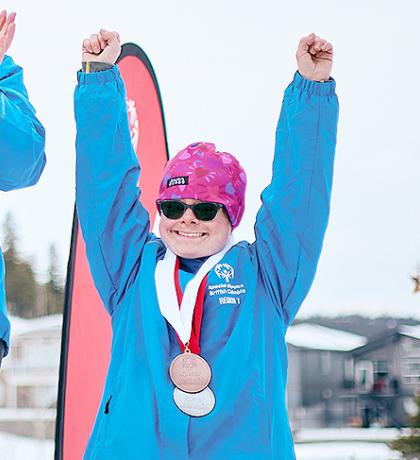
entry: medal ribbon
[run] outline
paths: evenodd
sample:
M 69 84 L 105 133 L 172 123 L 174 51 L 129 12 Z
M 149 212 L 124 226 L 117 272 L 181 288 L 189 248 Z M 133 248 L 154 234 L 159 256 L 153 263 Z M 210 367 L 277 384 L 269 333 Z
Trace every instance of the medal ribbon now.
M 187 344 L 190 339 L 191 335 L 194 311 L 198 296 L 198 292 L 202 286 L 203 302 L 206 284 L 203 280 L 211 269 L 222 259 L 225 254 L 234 244 L 232 235 L 223 250 L 208 258 L 202 265 L 195 276 L 188 282 L 184 292 L 179 307 L 176 284 L 174 275 L 176 266 L 177 258 L 175 254 L 167 246 L 165 257 L 157 263 L 155 275 L 156 289 L 159 307 L 162 314 L 174 329 L 183 345 Z M 197 333 L 197 329 L 195 329 L 195 334 Z
M 206 275 L 203 279 L 198 290 L 197 296 L 195 304 L 190 339 L 188 343 L 188 347 L 191 352 L 196 354 L 200 354 L 200 339 L 203 310 L 204 299 L 208 275 Z M 174 273 L 174 280 L 179 308 L 182 304 L 183 295 L 179 279 L 179 268 L 180 262 L 177 256 Z M 186 347 L 177 334 L 177 338 L 182 352 L 184 352 Z

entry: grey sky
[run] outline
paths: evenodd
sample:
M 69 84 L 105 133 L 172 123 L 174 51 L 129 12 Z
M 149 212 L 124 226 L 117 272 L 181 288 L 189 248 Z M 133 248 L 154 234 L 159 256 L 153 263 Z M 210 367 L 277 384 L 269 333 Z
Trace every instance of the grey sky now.
M 18 12 L 16 37 L 9 54 L 25 69 L 25 79 L 32 101 L 47 129 L 48 165 L 38 187 L 0 195 L 0 221 L 10 209 L 17 219 L 23 254 L 34 257 L 41 274 L 45 269 L 49 241 L 58 245 L 64 270 L 67 261 L 74 200 L 74 129 L 72 99 L 76 71 L 80 65 L 81 39 L 102 27 L 118 30 L 124 42 L 133 41 L 143 47 L 154 65 L 163 98 L 169 144 L 171 155 L 194 140 L 213 141 L 221 149 L 234 153 L 248 172 L 249 184 L 245 219 L 237 232 L 237 239 L 253 239 L 253 221 L 259 205 L 259 194 L 270 177 L 275 128 L 283 93 L 296 68 L 294 55 L 299 37 L 313 31 L 331 41 L 335 48 L 334 75 L 341 108 L 331 218 L 317 276 L 310 294 L 301 311 L 301 315 L 348 313 L 414 315 L 420 318 L 420 295 L 413 296 L 409 275 L 420 259 L 419 173 L 420 169 L 419 107 L 420 41 L 418 33 L 419 3 L 415 0 L 399 3 L 380 0 L 344 2 L 334 1 L 300 2 L 219 0 L 207 1 L 187 0 L 102 2 L 74 0 L 70 2 L 3 0 L 0 7 Z

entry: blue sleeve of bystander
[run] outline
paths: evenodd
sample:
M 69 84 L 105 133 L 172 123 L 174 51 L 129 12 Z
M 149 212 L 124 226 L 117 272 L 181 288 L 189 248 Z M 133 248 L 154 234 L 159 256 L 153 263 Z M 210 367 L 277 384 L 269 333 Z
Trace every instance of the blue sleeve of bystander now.
M 0 66 L 0 190 L 5 191 L 27 187 L 36 184 L 44 168 L 46 161 L 44 149 L 45 143 L 45 130 L 35 115 L 35 111 L 28 99 L 28 95 L 23 82 L 23 71 L 19 66 L 15 65 L 10 57 L 6 56 Z
M 0 350 L 0 361 L 3 356 L 8 354 L 9 347 L 10 333 L 10 323 L 7 314 L 6 304 L 5 297 L 5 291 L 4 276 L 5 272 L 4 265 L 4 260 L 2 255 L 0 251 L 0 345 L 3 344 L 4 346 L 2 350 Z

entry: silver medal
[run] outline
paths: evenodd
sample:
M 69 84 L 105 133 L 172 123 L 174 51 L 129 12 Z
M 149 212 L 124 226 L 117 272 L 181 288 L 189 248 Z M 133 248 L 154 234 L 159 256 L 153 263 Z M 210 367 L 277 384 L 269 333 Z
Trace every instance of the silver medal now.
M 177 406 L 180 410 L 186 414 L 191 416 L 198 417 L 204 416 L 208 414 L 212 411 L 215 406 L 215 397 L 212 391 L 208 386 L 205 389 L 197 393 L 187 393 L 177 388 L 174 389 L 174 400 Z

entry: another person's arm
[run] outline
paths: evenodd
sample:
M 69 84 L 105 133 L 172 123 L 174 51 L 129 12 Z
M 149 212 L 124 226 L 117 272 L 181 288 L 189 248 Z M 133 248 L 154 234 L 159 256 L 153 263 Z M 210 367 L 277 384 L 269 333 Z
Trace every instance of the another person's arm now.
M 10 323 L 8 318 L 6 305 L 5 300 L 5 295 L 4 272 L 5 274 L 4 265 L 4 260 L 2 255 L 0 251 L 0 368 L 1 366 L 2 357 L 6 356 L 9 350 L 10 342 Z
M 0 340 L 0 368 L 1 366 L 2 360 L 4 355 L 6 351 L 6 345 L 4 341 L 2 340 Z
M 35 115 L 35 111 L 28 99 L 28 95 L 23 82 L 23 72 L 21 68 L 15 65 L 10 57 L 5 54 L 10 45 L 14 35 L 15 28 L 14 19 L 16 14 L 12 13 L 8 15 L 3 10 L 0 14 L 0 190 L 6 191 L 31 186 L 37 182 L 44 168 L 46 160 L 44 151 L 45 141 L 45 130 Z
M 8 14 L 4 10 L 0 12 L 0 190 L 5 191 L 26 187 L 35 184 L 38 180 L 45 165 L 45 155 L 44 151 L 45 139 L 45 132 L 43 127 L 35 116 L 35 110 L 29 102 L 27 92 L 23 82 L 23 74 L 22 69 L 14 64 L 11 58 L 5 55 L 11 44 L 15 33 L 15 13 Z M 5 301 L 4 274 L 4 261 L 0 252 L 0 366 L 3 356 L 8 353 L 9 348 L 10 328 Z
M 263 281 L 278 307 L 287 325 L 291 323 L 308 292 L 314 277 L 321 250 L 329 215 L 338 115 L 338 102 L 335 92 L 335 82 L 330 79 L 333 52 L 331 44 L 313 34 L 300 40 L 296 56 L 299 70 L 286 90 L 277 129 L 272 181 L 262 194 L 262 206 L 258 214 L 255 228 L 256 236 L 255 248 Z
M 117 67 L 113 66 L 110 70 L 90 73 L 80 72 L 74 98 L 77 134 L 76 143 L 76 201 L 77 211 L 85 242 L 88 259 L 94 282 L 107 309 L 111 315 L 136 274 L 143 248 L 149 234 L 149 216 L 139 201 L 140 192 L 137 185 L 140 171 L 138 161 L 132 146 L 127 115 L 125 88 Z M 93 35 L 83 42 L 83 62 L 99 61 L 113 65 L 120 53 L 119 35 L 114 32 L 101 31 L 99 35 Z

